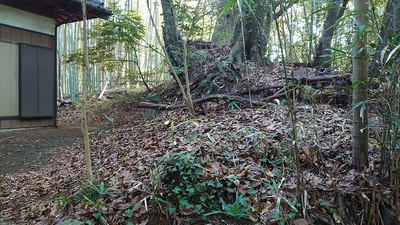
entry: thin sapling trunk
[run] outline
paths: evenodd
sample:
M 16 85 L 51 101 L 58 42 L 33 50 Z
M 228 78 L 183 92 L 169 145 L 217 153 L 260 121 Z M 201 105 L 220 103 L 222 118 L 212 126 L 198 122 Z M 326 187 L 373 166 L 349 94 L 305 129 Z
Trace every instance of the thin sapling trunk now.
M 87 93 L 88 89 L 89 77 L 90 68 L 88 55 L 87 38 L 87 17 L 86 0 L 82 0 L 83 23 L 83 48 L 84 54 L 85 68 L 83 80 L 83 98 L 81 108 L 81 113 L 82 131 L 84 140 L 85 154 L 86 173 L 88 181 L 93 182 L 94 180 L 91 158 L 91 150 L 89 140 L 88 128 L 87 119 Z

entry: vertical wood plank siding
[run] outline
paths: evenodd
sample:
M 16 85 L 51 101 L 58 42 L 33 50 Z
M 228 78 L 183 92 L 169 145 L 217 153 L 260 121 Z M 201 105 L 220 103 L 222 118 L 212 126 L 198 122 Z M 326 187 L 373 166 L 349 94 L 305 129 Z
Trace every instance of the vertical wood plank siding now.
M 55 37 L 50 35 L 29 31 L 0 24 L 0 42 L 3 42 L 15 44 L 22 43 L 27 44 L 54 49 L 55 47 Z
M 26 128 L 41 127 L 45 127 L 54 126 L 53 123 L 53 119 L 51 118 L 28 119 L 21 119 L 15 118 L 17 119 L 12 119 L 0 120 L 0 129 L 9 129 Z

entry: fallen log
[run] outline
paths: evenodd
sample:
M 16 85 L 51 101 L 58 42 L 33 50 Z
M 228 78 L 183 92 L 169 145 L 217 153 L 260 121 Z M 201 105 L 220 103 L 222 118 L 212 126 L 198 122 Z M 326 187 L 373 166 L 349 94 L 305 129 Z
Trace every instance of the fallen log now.
M 137 106 L 139 108 L 153 109 L 160 110 L 174 110 L 180 108 L 186 107 L 186 105 L 177 105 L 161 104 L 149 102 L 139 102 Z
M 235 94 L 240 95 L 246 94 L 250 93 L 253 94 L 269 90 L 280 89 L 284 87 L 283 85 L 270 85 L 266 86 L 252 87 L 250 89 L 240 90 L 235 93 Z
M 205 96 L 205 97 L 193 100 L 193 104 L 196 105 L 215 100 L 234 101 L 240 102 L 245 104 L 249 106 L 262 106 L 268 103 L 267 102 L 267 101 L 258 101 L 245 98 L 236 95 L 220 94 L 215 94 L 213 95 Z M 179 105 L 161 104 L 149 102 L 139 102 L 137 106 L 139 108 L 155 109 L 160 110 L 173 110 L 186 107 L 187 106 L 183 104 Z M 267 98 L 268 102 L 269 101 L 274 99 L 271 98 Z M 279 97 L 280 97 L 280 95 L 278 96 L 274 96 L 274 98 Z
M 323 76 L 307 77 L 289 77 L 286 79 L 291 80 L 295 80 L 303 84 L 309 83 L 313 83 L 323 81 L 330 81 L 344 79 L 349 79 L 351 78 L 347 75 L 321 75 Z
M 253 100 L 235 95 L 219 94 L 214 94 L 216 95 L 211 95 L 204 97 L 200 99 L 197 99 L 193 101 L 195 104 L 199 104 L 210 101 L 215 100 L 235 101 L 236 101 L 248 104 L 249 105 L 261 106 L 266 104 L 266 102 Z
M 274 95 L 264 98 L 263 101 L 267 101 L 266 102 L 276 99 L 281 98 L 285 98 L 286 96 L 286 88 L 281 88 L 281 89 L 274 94 Z

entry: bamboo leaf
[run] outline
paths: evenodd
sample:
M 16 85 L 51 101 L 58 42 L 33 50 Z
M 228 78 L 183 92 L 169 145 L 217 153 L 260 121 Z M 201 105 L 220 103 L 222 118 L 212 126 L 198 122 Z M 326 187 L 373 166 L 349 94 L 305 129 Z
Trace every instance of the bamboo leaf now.
M 383 62 L 384 61 L 385 53 L 388 51 L 389 45 L 386 45 L 382 51 L 380 53 L 380 62 Z M 386 62 L 387 64 L 388 59 Z
M 360 24 L 358 25 L 358 29 L 359 35 L 360 35 L 364 34 L 366 30 L 366 25 L 364 24 Z
M 313 12 L 312 13 L 312 14 L 316 14 L 318 13 L 327 11 L 333 9 L 340 9 L 341 7 L 341 6 L 334 4 L 329 4 L 328 6 L 320 8 L 321 9 L 316 10 Z
M 395 47 L 389 54 L 387 59 L 385 63 L 387 63 L 395 53 L 399 48 L 400 50 L 400 45 L 399 45 Z
M 365 103 L 363 102 L 358 102 L 358 103 L 354 105 L 350 111 L 345 115 L 347 116 L 351 115 L 349 114 L 351 113 L 358 107 L 359 107 L 363 104 Z
M 332 47 L 327 49 L 330 50 L 333 52 L 337 52 L 345 55 L 349 55 L 346 51 L 336 48 Z
M 236 0 L 230 0 L 222 9 L 218 15 L 218 18 L 225 14 L 226 13 L 236 5 Z

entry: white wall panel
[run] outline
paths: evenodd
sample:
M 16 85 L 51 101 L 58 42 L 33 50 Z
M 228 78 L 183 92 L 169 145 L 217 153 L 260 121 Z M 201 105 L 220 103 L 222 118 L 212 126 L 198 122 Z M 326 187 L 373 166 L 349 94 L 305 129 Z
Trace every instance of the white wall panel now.
M 38 15 L 6 6 L 0 4 L 0 23 L 3 24 L 15 27 L 17 27 L 46 34 L 55 35 L 55 24 L 54 19 Z
M 5 43 L 0 42 L 0 104 L 0 116 L 19 116 L 19 111 L 18 82 L 18 46 L 16 45 Z

